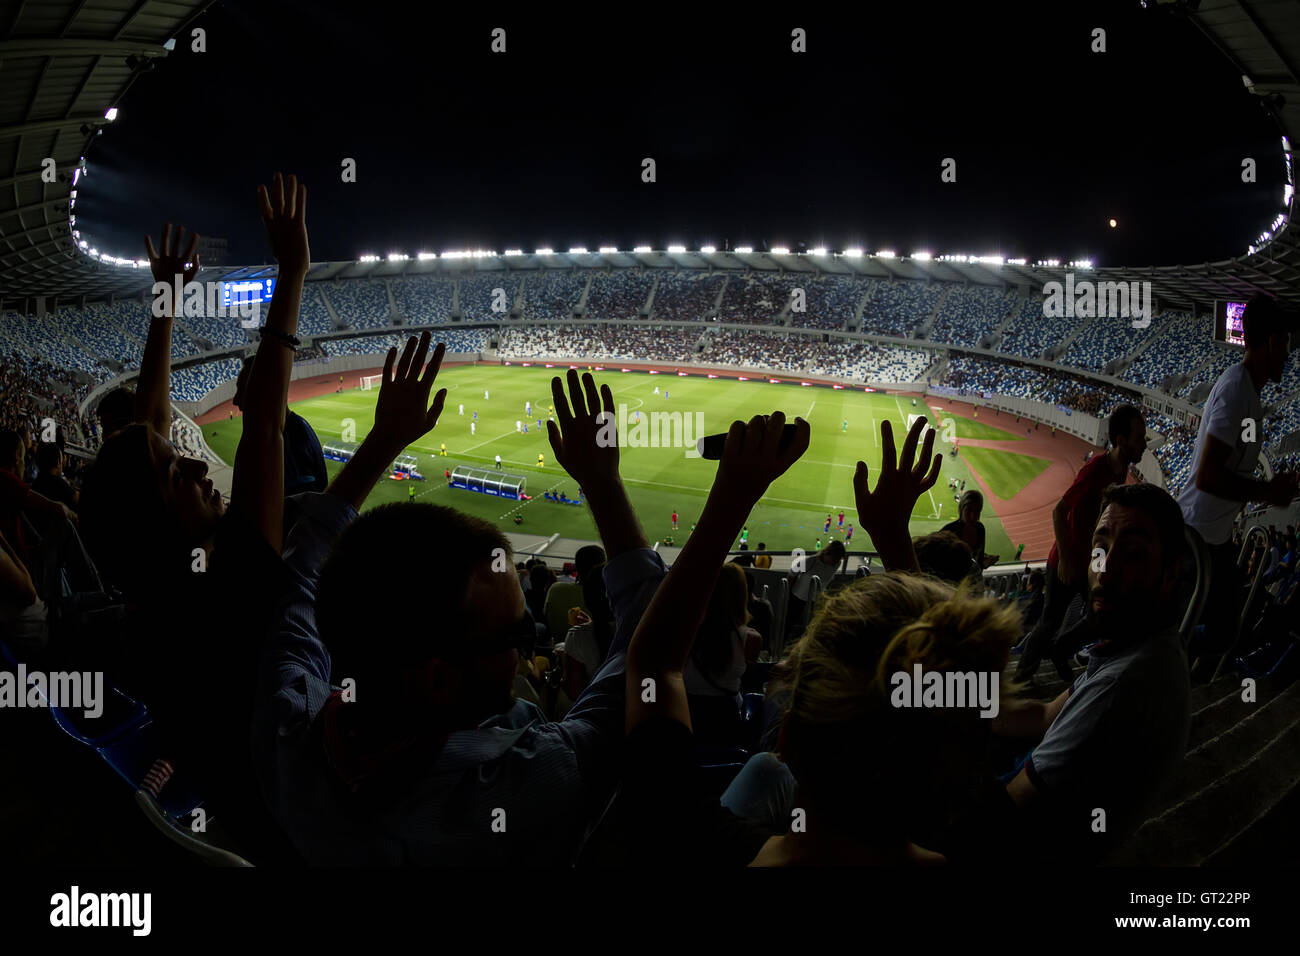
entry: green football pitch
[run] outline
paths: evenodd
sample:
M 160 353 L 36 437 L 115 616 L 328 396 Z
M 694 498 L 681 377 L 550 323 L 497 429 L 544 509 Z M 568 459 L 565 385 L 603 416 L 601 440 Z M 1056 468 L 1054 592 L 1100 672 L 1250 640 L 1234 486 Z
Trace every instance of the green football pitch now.
M 880 421 L 889 419 L 900 448 L 908 414 L 933 415 L 919 398 L 914 408 L 912 396 L 669 375 L 614 371 L 596 373 L 597 382 L 610 384 L 616 405 L 626 405 L 629 418 L 661 411 L 703 415 L 703 435 L 726 431 L 732 421 L 781 408 L 789 417 L 802 416 L 812 424 L 811 446 L 803 458 L 771 487 L 749 519 L 750 548 L 763 541 L 770 550 L 810 549 L 845 534 L 838 529 L 838 513 L 845 511 L 845 525 L 857 524 L 851 482 L 856 460 L 866 460 L 874 487 L 880 464 Z M 407 452 L 417 454 L 426 481 L 415 483 L 418 501 L 450 505 L 493 522 L 510 531 L 596 540 L 598 536 L 588 508 L 546 501 L 542 492 L 553 488 L 575 497 L 578 486 L 556 465 L 543 427 L 551 400 L 550 379 L 559 369 L 460 365 L 443 370 L 437 384 L 448 389 L 447 403 L 437 428 Z M 682 447 L 622 447 L 620 467 L 639 519 L 651 540 L 672 536 L 671 513 L 678 512 L 680 525 L 673 542 L 680 545 L 702 509 L 718 464 L 686 455 Z M 347 419 L 352 419 L 358 442 L 372 425 L 377 391 L 354 389 L 294 403 L 291 407 L 311 424 L 323 442 L 341 439 Z M 525 475 L 530 502 L 519 502 L 448 488 L 443 470 L 460 464 L 491 467 L 499 453 L 505 471 Z M 963 460 L 945 454 L 938 485 L 918 501 L 910 519 L 914 536 L 934 531 L 957 516 L 947 479 L 953 477 L 975 484 Z M 979 467 L 983 478 L 1008 497 L 1032 478 L 1017 455 L 984 449 Z M 212 449 L 227 462 L 233 462 L 242 422 L 237 419 L 203 425 L 204 435 Z M 997 516 L 998 501 L 988 500 L 983 511 L 988 551 L 1008 557 L 1016 552 Z M 408 499 L 408 482 L 388 479 L 377 485 L 366 506 Z M 851 549 L 871 549 L 871 543 L 856 526 Z M 515 421 L 527 421 L 528 434 L 516 432 Z M 964 424 L 981 424 L 958 419 L 957 435 L 965 436 Z M 342 465 L 326 461 L 331 478 Z M 824 531 L 828 512 L 832 517 L 830 537 Z M 532 416 L 525 417 L 525 402 L 532 402 Z M 445 441 L 447 457 L 438 455 Z

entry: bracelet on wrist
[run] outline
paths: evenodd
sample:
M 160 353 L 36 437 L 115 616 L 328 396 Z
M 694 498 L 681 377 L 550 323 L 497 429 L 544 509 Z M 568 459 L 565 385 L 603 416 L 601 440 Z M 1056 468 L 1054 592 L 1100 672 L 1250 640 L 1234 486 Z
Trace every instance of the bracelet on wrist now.
M 294 350 L 300 346 L 301 342 L 298 337 L 291 335 L 269 327 L 262 327 L 261 334 L 263 338 L 269 335 L 275 340 Z

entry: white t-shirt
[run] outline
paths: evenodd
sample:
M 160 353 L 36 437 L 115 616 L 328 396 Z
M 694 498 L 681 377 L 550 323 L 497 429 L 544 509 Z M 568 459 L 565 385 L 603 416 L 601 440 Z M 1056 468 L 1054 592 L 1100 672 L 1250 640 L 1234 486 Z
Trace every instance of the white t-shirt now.
M 710 675 L 712 681 L 704 677 L 696 667 L 693 659 L 688 659 L 683 671 L 683 678 L 686 691 L 689 695 L 704 696 L 723 696 L 727 694 L 736 694 L 740 692 L 742 678 L 747 666 L 744 645 L 746 633 L 753 630 L 746 626 L 733 629 L 728 636 L 731 654 L 724 674 L 718 675 Z
M 1205 492 L 1195 487 L 1195 476 L 1200 466 L 1208 434 L 1234 449 L 1225 462 L 1229 471 L 1248 479 L 1253 477 L 1258 460 L 1263 430 L 1263 408 L 1260 396 L 1242 362 L 1230 367 L 1219 377 L 1206 401 L 1196 440 L 1189 483 L 1178 499 L 1185 521 L 1211 546 L 1224 544 L 1231 539 L 1234 520 L 1244 502 L 1225 499 Z M 1254 419 L 1254 442 L 1243 441 L 1243 432 L 1248 430 L 1242 423 L 1247 419 Z
M 568 629 L 563 645 L 563 653 L 582 665 L 586 671 L 588 678 L 593 678 L 603 662 L 600 656 L 594 633 L 594 624 L 588 623 Z

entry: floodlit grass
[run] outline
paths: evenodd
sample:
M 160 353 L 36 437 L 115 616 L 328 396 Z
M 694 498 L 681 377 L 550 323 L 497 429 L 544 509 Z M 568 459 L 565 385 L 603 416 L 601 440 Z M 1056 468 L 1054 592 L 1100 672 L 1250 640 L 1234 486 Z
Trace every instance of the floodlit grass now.
M 962 448 L 961 455 L 967 459 L 994 494 L 1002 500 L 1010 500 L 1051 464 L 1049 460 L 1037 457 L 983 448 Z
M 597 382 L 610 384 L 616 402 L 644 415 L 658 411 L 703 414 L 704 435 L 725 431 L 732 421 L 781 408 L 789 417 L 804 416 L 812 425 L 812 443 L 803 460 L 772 486 L 749 520 L 751 549 L 761 540 L 772 550 L 808 549 L 829 539 L 824 530 L 827 513 L 832 513 L 831 537 L 838 537 L 838 512 L 845 511 L 845 525 L 857 524 L 851 481 L 857 459 L 868 462 L 873 488 L 880 468 L 879 423 L 888 417 L 901 448 L 907 414 L 931 414 L 920 399 L 914 408 L 911 397 L 732 380 L 612 371 L 596 372 Z M 544 501 L 541 493 L 553 487 L 575 497 L 578 487 L 555 463 L 545 432 L 536 426 L 551 402 L 550 378 L 562 369 L 483 366 L 460 366 L 444 370 L 437 383 L 449 389 L 446 408 L 436 429 L 408 451 L 417 454 L 427 481 L 416 483 L 418 501 L 450 505 L 498 524 L 505 530 L 594 540 L 598 537 L 588 509 Z M 718 465 L 714 462 L 685 456 L 683 448 L 621 448 L 621 469 L 641 523 L 652 540 L 671 534 L 671 513 L 677 510 L 680 523 L 674 542 L 680 545 L 701 512 Z M 354 419 L 357 441 L 371 428 L 377 392 L 354 389 L 293 404 L 293 409 L 309 421 L 323 442 L 341 438 L 345 419 Z M 462 464 L 492 467 L 495 454 L 502 456 L 504 470 L 527 476 L 527 492 L 535 498 L 526 504 L 447 488 L 443 469 Z M 963 462 L 946 455 L 937 487 L 919 500 L 910 520 L 913 535 L 928 533 L 957 517 L 946 478 L 972 479 Z M 237 419 L 202 426 L 210 446 L 228 462 L 233 462 L 241 424 Z M 991 501 L 984 510 L 990 553 L 1014 553 Z M 388 479 L 375 488 L 366 506 L 408 499 L 408 483 Z M 523 420 L 526 400 L 534 407 L 527 435 L 516 433 L 515 420 Z M 873 546 L 856 526 L 851 548 L 865 551 Z M 988 451 L 989 460 L 1024 457 Z M 474 412 L 478 412 L 476 435 L 469 434 Z M 525 517 L 522 526 L 512 523 L 516 512 Z M 326 461 L 332 477 L 341 465 Z M 442 442 L 447 444 L 447 458 L 438 456 Z M 538 453 L 544 454 L 545 466 L 538 468 Z
M 950 414 L 945 416 L 954 419 L 956 427 L 956 434 L 959 439 L 992 440 L 1024 440 L 1024 435 L 1002 429 L 986 423 L 982 420 L 977 420 Z M 986 411 L 986 415 L 992 416 L 992 411 Z

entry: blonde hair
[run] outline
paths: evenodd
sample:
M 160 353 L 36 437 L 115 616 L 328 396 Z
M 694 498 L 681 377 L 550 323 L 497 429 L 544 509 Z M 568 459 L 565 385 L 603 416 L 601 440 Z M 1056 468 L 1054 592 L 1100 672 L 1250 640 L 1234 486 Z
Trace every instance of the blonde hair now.
M 783 727 L 782 759 L 789 765 L 805 794 L 812 793 L 822 811 L 837 816 L 837 824 L 848 829 L 864 825 L 877 836 L 882 822 L 904 821 L 908 839 L 916 839 L 917 827 L 937 825 L 979 776 L 989 721 L 974 708 L 906 709 L 890 705 L 890 675 L 920 665 L 924 671 L 1002 673 L 1021 628 L 1015 611 L 926 576 L 892 573 L 861 578 L 825 600 L 774 676 L 789 696 Z M 1001 691 L 1011 687 L 1000 678 Z

